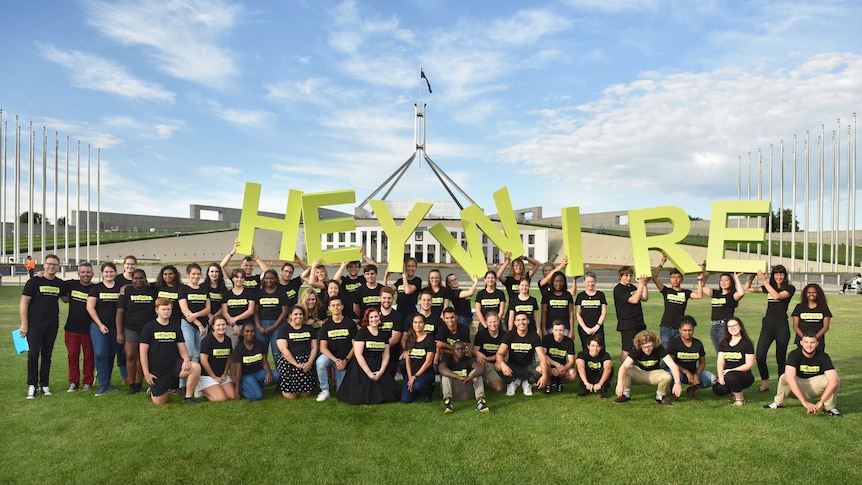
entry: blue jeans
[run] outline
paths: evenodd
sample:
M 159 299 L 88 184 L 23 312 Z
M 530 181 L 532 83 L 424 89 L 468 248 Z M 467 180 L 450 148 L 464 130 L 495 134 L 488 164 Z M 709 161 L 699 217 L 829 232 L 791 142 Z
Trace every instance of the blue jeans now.
M 433 372 L 425 372 L 415 377 L 416 378 L 413 385 L 413 391 L 408 390 L 408 380 L 405 375 L 405 379 L 401 394 L 401 402 L 406 403 L 412 403 L 418 395 L 432 395 L 435 380 L 435 376 Z
M 717 354 L 719 350 L 720 344 L 724 336 L 725 331 L 726 321 L 720 321 L 721 323 L 717 324 L 713 323 L 710 329 L 710 338 Z
M 277 363 L 281 354 L 277 346 L 277 330 L 267 335 L 262 334 L 256 328 L 256 338 L 262 342 L 269 343 L 274 363 Z M 273 319 L 274 320 L 260 320 L 261 327 L 266 329 L 272 326 L 277 321 Z
M 241 395 L 252 401 L 262 400 L 263 396 L 263 387 L 268 386 L 265 384 L 266 370 L 262 368 L 258 372 L 251 374 L 242 376 L 240 391 Z M 272 382 L 268 385 L 277 385 L 281 375 L 275 370 L 271 370 Z
M 674 338 L 680 335 L 679 329 L 669 328 L 671 327 L 660 326 L 660 338 L 661 344 L 666 350 L 670 341 Z
M 329 384 L 327 372 L 327 367 L 333 367 L 336 377 L 336 390 L 340 387 L 343 379 L 346 374 L 347 368 L 343 370 L 337 370 L 336 363 L 327 356 L 321 353 L 316 359 L 316 363 L 318 378 L 320 385 L 321 391 L 329 391 Z
M 717 381 L 716 376 L 710 372 L 705 369 L 700 375 L 700 383 L 698 387 L 703 389 L 712 387 L 713 383 Z M 681 370 L 680 373 L 680 377 L 681 383 L 685 384 L 689 384 L 687 377 Z M 667 370 L 670 374 L 670 370 L 664 369 Z
M 462 327 L 468 328 L 469 329 L 471 327 L 472 323 L 472 316 L 457 316 L 457 324 Z
M 181 328 L 183 335 L 187 352 L 191 361 L 198 362 L 200 361 L 200 353 L 201 337 L 198 327 L 182 319 L 181 322 Z M 186 378 L 180 378 L 179 383 L 180 387 L 185 387 L 186 383 Z
M 116 329 L 116 325 L 107 325 L 109 332 L 103 335 L 98 326 L 95 322 L 91 322 L 90 330 L 90 334 L 93 345 L 96 369 L 99 386 L 103 388 L 111 385 L 111 379 L 114 360 L 118 349 Z

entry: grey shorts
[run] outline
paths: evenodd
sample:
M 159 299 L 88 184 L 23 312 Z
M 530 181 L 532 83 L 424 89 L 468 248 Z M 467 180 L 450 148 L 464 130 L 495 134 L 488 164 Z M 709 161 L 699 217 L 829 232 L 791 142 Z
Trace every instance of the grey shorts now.
M 123 330 L 123 335 L 124 341 L 129 342 L 140 342 L 140 333 L 141 332 L 124 327 Z

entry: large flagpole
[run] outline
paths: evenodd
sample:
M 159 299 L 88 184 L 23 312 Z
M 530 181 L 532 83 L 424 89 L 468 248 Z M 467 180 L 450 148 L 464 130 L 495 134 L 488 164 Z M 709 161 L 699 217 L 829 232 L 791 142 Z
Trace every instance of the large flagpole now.
M 33 229 L 34 213 L 34 202 L 35 180 L 34 174 L 35 170 L 35 133 L 32 129 L 32 120 L 29 124 L 29 165 L 28 180 L 29 196 L 27 230 L 28 238 L 28 255 L 33 255 L 33 243 L 34 233 Z
M 821 123 L 821 133 L 818 139 L 818 171 L 817 212 L 817 272 L 823 272 L 823 259 L 824 255 L 823 248 L 823 227 L 824 205 L 824 178 L 825 138 L 825 125 Z
M 59 192 L 58 191 L 59 152 L 59 135 L 57 131 L 55 131 L 55 151 L 54 166 L 55 170 L 54 185 L 54 210 L 53 241 L 53 253 L 59 254 L 58 241 L 58 224 L 59 220 L 58 199 Z M 66 259 L 65 262 L 69 262 Z
M 87 261 L 91 261 L 90 249 L 91 237 L 91 226 L 90 222 L 91 204 L 91 146 L 89 143 L 87 146 L 87 222 L 86 226 L 87 230 L 86 238 L 87 256 Z
M 100 211 L 100 148 L 97 148 L 97 200 L 96 239 L 96 261 L 100 261 L 100 236 L 101 232 Z
M 8 204 L 7 203 L 8 196 L 7 175 L 8 122 L 2 121 L 2 109 L 0 109 L 0 142 L 4 148 L 0 152 L 0 156 L 2 156 L 2 187 L 0 187 L 0 191 L 2 191 L 2 196 L 0 196 L 0 218 L 2 218 L 2 228 L 0 228 L 0 243 L 2 255 L 2 262 L 6 263 L 6 228 Z
M 784 166 L 785 152 L 782 138 L 780 141 L 780 173 L 779 206 L 779 260 L 784 264 L 783 258 L 784 258 L 783 244 L 784 240 L 783 238 L 784 226 L 784 189 L 785 191 L 784 182 Z
M 81 163 L 80 156 L 80 140 L 77 140 L 77 172 L 76 170 L 77 184 L 76 193 L 77 205 L 75 229 L 75 238 L 76 242 L 75 247 L 75 254 L 76 264 L 80 264 L 80 227 L 81 223 L 80 218 L 81 205 L 80 182 Z
M 796 223 L 798 211 L 797 206 L 797 155 L 797 137 L 794 133 L 794 137 L 792 153 L 793 160 L 792 167 L 792 183 L 791 206 L 791 272 L 796 272 L 796 251 L 795 247 L 796 239 Z
M 47 215 L 46 196 L 47 174 L 47 140 L 46 127 L 43 125 L 42 150 L 42 190 L 42 207 L 41 228 L 41 251 L 42 257 L 44 260 L 46 245 L 46 225 Z
M 770 211 L 772 210 L 773 198 L 773 144 L 770 142 L 769 167 L 769 181 L 768 186 L 770 207 Z M 767 236 L 767 260 L 770 266 L 773 264 L 772 259 L 773 252 L 772 251 L 772 236 L 773 232 L 772 215 L 770 212 L 768 226 L 770 229 Z
M 14 244 L 13 251 L 14 262 L 16 265 L 19 261 L 20 239 L 20 196 L 21 178 L 20 161 L 21 151 L 20 142 L 21 128 L 19 124 L 19 119 L 17 114 L 15 120 L 15 158 L 14 181 L 14 199 L 13 204 L 14 208 L 13 221 Z
M 810 130 L 806 130 L 806 137 L 804 145 L 804 173 L 803 177 L 804 199 L 804 216 L 803 239 L 803 258 L 804 266 L 803 271 L 809 272 L 809 225 L 810 217 L 809 213 L 810 197 Z
M 70 260 L 69 257 L 69 227 L 70 221 L 69 188 L 70 148 L 70 138 L 67 134 L 66 138 L 65 153 L 66 170 L 65 171 L 65 200 L 66 198 L 65 211 L 64 237 L 65 253 L 65 260 L 68 264 Z

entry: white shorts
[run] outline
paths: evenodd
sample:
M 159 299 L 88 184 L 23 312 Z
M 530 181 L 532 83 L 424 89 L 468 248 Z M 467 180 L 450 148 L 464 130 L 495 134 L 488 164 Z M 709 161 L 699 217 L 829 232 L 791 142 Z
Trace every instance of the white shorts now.
M 219 385 L 219 382 L 207 375 L 202 375 L 199 380 L 197 390 L 202 391 L 202 390 L 215 385 Z M 231 377 L 228 375 L 224 383 L 228 383 L 232 382 Z

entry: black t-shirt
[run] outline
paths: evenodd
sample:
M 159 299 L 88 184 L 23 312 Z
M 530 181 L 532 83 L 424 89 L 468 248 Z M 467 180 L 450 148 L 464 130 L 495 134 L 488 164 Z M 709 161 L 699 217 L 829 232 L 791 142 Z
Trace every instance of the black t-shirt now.
M 225 295 L 225 299 L 223 300 L 223 304 L 227 309 L 228 314 L 233 317 L 237 317 L 247 311 L 251 302 L 255 301 L 255 289 L 244 288 L 240 295 L 236 295 L 233 290 L 229 290 Z M 248 321 L 253 321 L 253 317 L 251 316 L 237 323 L 241 325 Z
M 233 351 L 233 362 L 241 364 L 242 376 L 253 374 L 263 369 L 263 362 L 267 357 L 267 346 L 259 340 L 254 339 L 251 350 L 247 348 L 243 340 L 239 342 Z
M 506 333 L 499 328 L 497 337 L 492 337 L 488 329 L 484 327 L 480 327 L 474 338 L 473 345 L 483 354 L 488 357 L 495 356 L 505 334 Z
M 137 289 L 130 285 L 120 297 L 118 303 L 118 308 L 124 308 L 123 323 L 123 328 L 135 331 L 141 331 L 145 324 L 155 319 L 156 315 L 154 303 L 155 301 L 155 290 L 148 286 L 143 289 Z
M 66 288 L 66 292 L 69 296 L 69 305 L 66 323 L 64 328 L 66 331 L 81 334 L 89 334 L 89 330 L 91 323 L 91 319 L 86 309 L 86 305 L 91 285 L 86 285 L 81 284 L 80 280 L 68 280 L 65 282 Z
M 208 291 L 205 287 L 200 286 L 196 289 L 184 284 L 180 289 L 179 294 L 179 300 L 186 300 L 187 306 L 190 312 L 195 313 L 202 311 L 205 308 L 208 297 Z M 205 318 L 200 321 L 206 326 L 207 322 Z
M 746 355 L 753 355 L 755 354 L 753 343 L 749 340 L 742 339 L 736 345 L 732 346 L 729 343 L 718 350 L 723 353 L 725 364 L 724 369 L 733 369 L 745 364 L 746 359 Z
M 607 305 L 605 294 L 601 291 L 596 291 L 595 295 L 588 295 L 584 290 L 577 295 L 575 301 L 575 305 L 581 307 L 581 316 L 585 324 L 590 327 L 596 325 L 601 317 L 602 307 L 603 305 Z
M 299 293 L 302 283 L 301 277 L 296 277 L 291 279 L 288 283 L 283 285 L 279 282 L 278 286 L 278 290 L 285 298 L 285 303 L 289 308 L 296 305 L 298 303 Z
M 510 302 L 517 298 L 519 294 L 519 290 L 520 282 L 525 279 L 528 281 L 531 281 L 527 278 L 516 279 L 513 277 L 507 275 L 503 286 L 507 294 L 508 301 Z
M 426 333 L 424 340 L 416 342 L 413 348 L 408 351 L 409 361 L 410 359 L 412 373 L 415 375 L 424 363 L 428 354 L 432 354 L 436 352 L 436 344 L 434 339 L 431 334 Z M 433 366 L 430 366 L 426 372 L 430 372 L 433 373 Z
M 505 294 L 502 290 L 497 289 L 492 292 L 489 292 L 484 288 L 476 293 L 476 301 L 481 306 L 480 311 L 484 317 L 488 312 L 492 312 L 495 314 L 499 314 L 500 308 L 500 302 L 504 303 L 504 309 L 506 300 Z
M 381 331 L 385 333 L 388 340 L 391 336 L 393 331 L 404 332 L 404 316 L 393 310 L 388 315 L 384 315 L 381 313 L 382 320 Z
M 785 299 L 781 300 L 774 299 L 768 292 L 766 288 L 761 286 L 762 292 L 767 294 L 767 310 L 764 318 L 764 322 L 769 323 L 786 323 L 787 319 L 787 311 L 792 298 L 796 290 L 794 286 L 788 284 L 786 287 L 780 290 L 776 289 L 780 294 L 783 290 L 789 293 L 789 297 Z
M 455 332 L 451 332 L 448 327 L 444 324 L 437 329 L 435 340 L 446 343 L 450 345 L 454 345 L 454 343 L 460 341 L 470 343 L 469 334 L 469 330 L 468 328 L 457 325 Z
M 412 278 L 408 279 L 408 284 L 415 286 L 416 290 L 411 294 L 405 294 L 405 288 L 403 280 L 403 277 L 397 279 L 394 284 L 397 294 L 397 311 L 404 316 L 408 316 L 416 313 L 416 307 L 422 284 L 422 278 L 415 276 Z
M 813 309 L 808 308 L 807 302 L 796 305 L 791 315 L 800 319 L 799 327 L 803 334 L 808 332 L 817 334 L 823 328 L 824 324 L 824 319 L 827 317 L 831 318 L 832 314 L 828 306 L 818 306 Z
M 514 315 L 525 314 L 528 318 L 528 332 L 537 332 L 537 327 L 535 317 L 539 309 L 538 303 L 535 297 L 529 296 L 527 300 L 522 300 L 516 295 L 510 302 L 509 309 L 511 314 L 514 310 Z
M 448 369 L 453 373 L 461 377 L 467 377 L 472 372 L 474 363 L 476 362 L 474 358 L 466 356 L 459 361 L 455 361 L 454 355 L 448 355 L 448 354 L 441 357 L 441 362 L 445 362 Z
M 96 298 L 96 312 L 102 324 L 111 328 L 115 327 L 116 323 L 116 312 L 119 296 L 120 287 L 115 281 L 113 287 L 109 288 L 102 282 L 90 286 L 90 290 L 89 297 Z
M 349 274 L 341 277 L 341 294 L 344 301 L 344 312 L 345 317 L 353 319 L 361 318 L 361 315 L 356 315 L 353 309 L 353 303 L 357 302 L 356 295 L 357 291 L 362 288 L 367 286 L 365 277 L 358 274 L 356 278 L 352 278 Z M 378 302 L 377 306 L 379 307 L 379 298 Z M 362 307 L 361 302 L 359 307 Z
M 425 328 L 424 326 L 425 332 L 432 336 L 435 336 L 438 328 L 445 326 L 440 317 L 432 314 L 432 315 L 425 317 Z M 409 327 L 407 323 L 405 323 L 405 327 Z M 412 322 L 411 320 L 410 326 L 412 326 Z
M 629 352 L 629 357 L 633 359 L 635 365 L 645 371 L 659 370 L 661 361 L 667 354 L 666 350 L 660 345 L 659 345 L 648 355 L 644 353 L 641 349 L 634 348 Z
M 231 354 L 231 340 L 225 336 L 222 342 L 219 342 L 213 334 L 209 333 L 202 340 L 200 349 L 200 353 L 208 355 L 208 362 L 215 376 L 219 377 L 223 375 Z
M 525 336 L 520 336 L 516 330 L 507 333 L 502 339 L 501 344 L 508 345 L 508 361 L 509 365 L 528 366 L 532 364 L 535 354 L 535 349 L 542 345 L 541 340 L 537 333 L 528 331 Z
M 713 296 L 711 299 L 712 312 L 711 313 L 711 319 L 715 321 L 720 320 L 726 321 L 733 317 L 735 309 L 738 305 L 738 301 L 734 297 L 732 292 L 730 293 L 716 295 L 713 292 Z
M 644 319 L 640 300 L 634 304 L 629 303 L 628 299 L 637 291 L 638 287 L 632 284 L 626 285 L 619 283 L 614 288 L 613 293 L 616 312 L 618 320 L 617 331 L 625 331 L 640 330 L 645 328 Z
M 574 340 L 564 335 L 561 342 L 557 342 L 554 337 L 554 335 L 549 333 L 542 337 L 541 345 L 546 349 L 546 353 L 549 358 L 563 365 L 567 364 L 569 355 L 575 356 Z
M 281 314 L 283 307 L 286 307 L 286 296 L 276 288 L 270 294 L 262 287 L 257 290 L 256 299 L 257 304 L 255 310 L 258 314 L 260 320 L 277 320 Z
M 583 350 L 578 353 L 575 360 L 583 360 L 588 383 L 597 384 L 601 378 L 604 371 L 604 363 L 607 361 L 612 361 L 610 356 L 603 348 L 598 356 L 594 357 L 590 355 L 588 350 Z
M 221 308 L 225 297 L 225 293 L 215 288 L 213 288 L 207 285 L 208 295 L 211 303 L 210 312 L 213 315 L 217 315 Z
M 569 312 L 573 305 L 573 299 L 571 294 L 564 291 L 562 295 L 557 295 L 551 292 L 544 296 L 542 303 L 543 309 L 546 304 L 548 307 L 546 317 L 544 317 L 548 329 L 552 328 L 554 321 L 559 320 L 565 324 L 567 329 L 569 328 Z
M 685 289 L 675 290 L 669 286 L 664 286 L 661 292 L 664 300 L 664 310 L 661 321 L 660 326 L 669 328 L 678 329 L 680 324 L 680 318 L 685 315 L 687 305 L 691 295 L 691 290 Z
M 144 325 L 140 335 L 140 342 L 148 344 L 149 348 L 147 353 L 150 372 L 158 376 L 163 376 L 172 370 L 180 356 L 179 350 L 177 344 L 185 342 L 183 336 L 179 322 L 171 321 L 166 325 L 162 325 L 155 319 Z
M 259 273 L 254 275 L 245 277 L 243 286 L 246 288 L 250 288 L 256 290 L 260 285 L 260 277 Z
M 353 303 L 357 304 L 360 310 L 360 314 L 363 315 L 368 308 L 380 308 L 380 296 L 383 286 L 379 283 L 373 288 L 368 288 L 367 284 L 363 284 L 355 291 Z
M 816 376 L 825 374 L 826 371 L 835 369 L 829 355 L 818 348 L 812 357 L 806 357 L 800 347 L 790 352 L 787 358 L 787 365 L 795 367 L 797 372 L 797 377 L 804 379 L 808 379 Z
M 183 318 L 179 305 L 179 287 L 160 287 L 156 286 L 157 294 L 157 298 L 166 298 L 172 301 L 172 311 L 170 319 L 173 321 L 179 322 Z
M 362 354 L 372 371 L 376 371 L 380 369 L 380 364 L 385 350 L 388 345 L 388 338 L 383 331 L 378 331 L 378 335 L 373 335 L 368 327 L 362 327 L 357 333 L 355 337 L 355 341 L 365 342 Z
M 306 324 L 302 324 L 299 329 L 295 328 L 289 325 L 281 325 L 278 330 L 277 336 L 277 340 L 286 340 L 288 349 L 295 357 L 298 355 L 310 355 L 311 351 L 311 344 L 315 337 L 315 331 L 311 325 Z
M 455 290 L 448 288 L 449 298 L 452 306 L 455 310 L 457 317 L 472 317 L 471 297 L 461 297 L 459 296 L 461 292 L 460 288 Z
M 22 295 L 32 297 L 28 307 L 28 322 L 29 328 L 36 328 L 59 327 L 59 299 L 68 294 L 64 281 L 57 277 L 50 279 L 43 276 L 35 276 L 26 281 Z
M 356 325 L 351 319 L 345 318 L 339 323 L 334 322 L 330 317 L 321 327 L 318 332 L 318 337 L 321 342 L 326 341 L 328 350 L 338 359 L 345 359 L 352 349 L 352 345 L 353 339 L 356 333 Z
M 442 313 L 444 306 L 445 299 L 449 297 L 448 291 L 445 287 L 441 286 L 437 291 L 433 291 L 431 287 L 427 287 L 421 291 L 431 293 L 432 297 L 431 313 L 432 315 L 440 317 Z
M 668 343 L 667 354 L 671 356 L 678 366 L 685 369 L 694 375 L 697 371 L 700 358 L 705 356 L 705 350 L 701 341 L 696 338 L 692 338 L 692 343 L 689 348 L 683 343 L 681 338 L 677 336 Z

